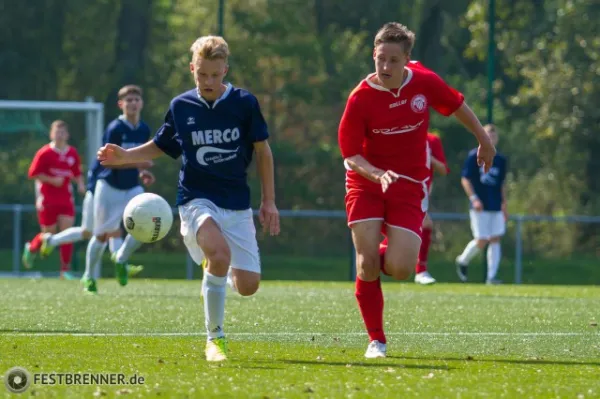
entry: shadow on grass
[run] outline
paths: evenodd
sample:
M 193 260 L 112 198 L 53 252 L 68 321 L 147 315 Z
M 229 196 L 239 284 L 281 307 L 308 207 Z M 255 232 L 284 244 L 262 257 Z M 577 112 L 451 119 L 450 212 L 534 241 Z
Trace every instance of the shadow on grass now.
M 415 369 L 438 370 L 450 370 L 453 368 L 443 365 L 419 365 L 398 363 L 380 362 L 354 362 L 350 361 L 346 362 L 341 362 L 321 360 L 278 360 L 285 364 L 314 365 L 331 366 L 354 367 L 379 368 L 398 368 Z
M 530 360 L 526 359 L 502 359 L 486 358 L 464 357 L 443 357 L 439 358 L 431 357 L 421 357 L 399 356 L 388 356 L 388 358 L 392 358 L 402 360 L 440 361 L 453 361 L 472 362 L 476 363 L 478 362 L 501 363 L 513 364 L 530 365 L 553 365 L 576 366 L 600 366 L 600 362 L 575 361 L 555 360 L 533 359 Z

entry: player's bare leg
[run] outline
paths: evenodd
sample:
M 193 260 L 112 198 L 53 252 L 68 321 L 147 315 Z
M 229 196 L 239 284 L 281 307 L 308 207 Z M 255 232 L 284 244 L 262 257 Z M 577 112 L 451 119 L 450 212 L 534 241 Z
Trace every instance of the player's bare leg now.
M 231 268 L 228 276 L 231 280 L 231 285 L 233 290 L 237 292 L 243 296 L 250 296 L 254 294 L 258 290 L 260 282 L 261 277 L 261 273 L 252 272 L 250 271 Z
M 230 249 L 220 229 L 212 218 L 207 218 L 199 228 L 196 234 L 196 240 L 206 258 L 206 265 L 204 272 L 203 284 L 202 288 L 204 300 L 205 324 L 207 331 L 207 342 L 205 352 L 207 361 L 222 361 L 227 359 L 227 343 L 224 332 L 225 294 L 225 289 L 231 257 Z
M 421 242 L 418 259 L 415 269 L 415 283 L 423 285 L 430 285 L 435 283 L 436 281 L 431 275 L 428 270 L 427 265 L 429 248 L 431 240 L 431 236 L 433 225 L 432 219 L 427 212 L 424 218 L 421 235 Z
M 380 278 L 380 265 L 379 246 L 381 234 L 382 221 L 374 220 L 352 224 L 352 237 L 356 252 L 356 289 L 355 294 L 359 307 L 370 341 L 364 357 L 371 358 L 386 357 L 386 339 L 383 329 L 383 319 L 384 301 Z
M 501 237 L 492 237 L 489 241 L 489 245 L 487 251 L 487 261 L 488 269 L 486 283 L 489 284 L 499 284 L 502 282 L 500 280 L 496 279 L 496 277 L 499 267 L 501 256 L 501 245 L 500 243 Z
M 405 280 L 409 278 L 417 261 L 421 240 L 419 236 L 415 233 L 406 229 L 387 226 L 388 246 L 385 256 L 385 272 L 398 280 Z
M 60 245 L 60 258 L 61 262 L 60 273 L 60 278 L 69 280 L 74 279 L 70 272 L 71 263 L 73 251 L 73 244 L 71 243 Z M 74 222 L 74 216 L 60 215 L 58 217 L 58 230 L 63 231 L 73 226 Z M 45 246 L 46 245 L 42 245 L 41 251 L 44 252 Z

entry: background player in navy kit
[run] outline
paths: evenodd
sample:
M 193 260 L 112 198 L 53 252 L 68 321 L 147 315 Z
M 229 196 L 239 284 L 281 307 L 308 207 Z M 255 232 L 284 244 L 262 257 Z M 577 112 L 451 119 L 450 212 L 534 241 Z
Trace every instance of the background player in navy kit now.
M 262 195 L 259 218 L 264 230 L 273 235 L 279 234 L 279 214 L 275 204 L 273 158 L 267 139 L 269 134 L 257 100 L 250 92 L 222 83 L 228 69 L 229 48 L 224 39 L 215 35 L 198 38 L 191 48 L 193 56 L 190 66 L 197 87 L 174 98 L 165 117 L 165 122 L 152 141 L 139 147 L 127 150 L 110 143 L 99 150 L 98 157 L 104 165 L 116 165 L 153 159 L 165 153 L 174 158 L 182 157 L 182 167 L 179 176 L 177 201 L 181 220 L 181 234 L 192 258 L 199 265 L 205 257 L 207 261 L 203 282 L 205 321 L 208 337 L 205 354 L 208 361 L 221 361 L 227 358 L 227 342 L 223 331 L 225 300 L 225 287 L 230 266 L 233 284 L 236 291 L 245 296 L 254 294 L 258 290 L 261 269 L 255 229 L 250 204 L 250 191 L 247 182 L 247 169 L 255 152 L 257 157 L 257 165 L 262 187 Z
M 121 235 L 120 227 L 123 212 L 128 202 L 134 197 L 144 191 L 140 184 L 140 177 L 148 186 L 154 182 L 154 177 L 148 170 L 139 170 L 140 164 L 129 163 L 123 168 L 104 168 L 98 163 L 93 167 L 98 169 L 93 204 L 94 221 L 93 225 L 94 235 L 89 241 L 86 253 L 86 270 L 82 279 L 85 289 L 90 292 L 97 292 L 94 268 L 106 248 L 107 241 L 113 236 L 114 248 L 113 259 L 119 284 L 125 286 L 128 280 L 127 261 L 131 254 L 142 245 L 131 236 L 127 235 L 122 245 L 119 240 Z M 150 129 L 140 118 L 141 110 L 143 106 L 142 91 L 140 87 L 133 85 L 128 85 L 120 89 L 118 95 L 118 104 L 124 113 L 109 124 L 103 138 L 103 144 L 112 143 L 127 148 L 132 148 L 146 143 L 150 138 Z
M 40 252 L 43 258 L 49 256 L 55 247 L 62 245 L 90 239 L 93 235 L 94 217 L 94 192 L 98 174 L 102 167 L 97 163 L 87 172 L 87 179 L 86 192 L 82 206 L 82 217 L 81 226 L 71 227 L 56 234 L 47 233 L 43 233 Z M 123 241 L 120 235 L 117 237 L 109 237 L 109 247 L 112 254 L 116 253 Z M 132 277 L 143 271 L 143 266 L 127 264 L 128 277 Z M 101 271 L 101 259 L 99 257 L 98 262 L 92 269 L 94 272 L 93 278 L 96 279 L 100 277 Z M 147 167 L 152 167 L 152 162 L 147 162 L 142 166 Z M 148 179 L 149 183 L 150 176 L 144 176 L 144 179 Z
M 470 202 L 470 215 L 471 227 L 474 239 L 467 245 L 462 254 L 456 258 L 457 273 L 461 281 L 467 281 L 467 267 L 470 261 L 489 243 L 487 254 L 488 273 L 486 283 L 491 284 L 501 283 L 496 278 L 501 256 L 501 246 L 500 241 L 505 232 L 505 225 L 507 217 L 506 199 L 504 183 L 507 171 L 507 161 L 504 155 L 497 153 L 493 162 L 493 166 L 487 174 L 476 164 L 476 149 L 471 151 L 463 167 L 461 183 Z M 489 124 L 484 127 L 495 147 L 498 141 L 497 131 L 494 125 Z

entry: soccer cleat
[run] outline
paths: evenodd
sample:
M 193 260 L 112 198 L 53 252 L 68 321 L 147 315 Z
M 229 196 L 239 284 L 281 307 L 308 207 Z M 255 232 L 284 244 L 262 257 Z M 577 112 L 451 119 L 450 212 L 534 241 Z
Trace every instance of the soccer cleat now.
M 430 285 L 436 283 L 435 277 L 434 279 L 427 270 L 422 272 L 415 275 L 415 283 L 423 285 Z
M 26 242 L 24 246 L 24 247 L 22 255 L 22 262 L 23 266 L 27 269 L 29 269 L 32 267 L 35 260 L 37 254 L 30 251 L 30 243 Z
M 133 277 L 140 273 L 144 268 L 144 266 L 140 265 L 133 265 L 129 264 L 128 263 L 127 268 L 128 277 Z
M 374 340 L 369 343 L 367 350 L 365 354 L 365 358 L 373 359 L 374 358 L 385 358 L 386 356 L 386 344 L 382 343 L 377 340 Z
M 466 265 L 461 264 L 457 258 L 455 264 L 456 262 L 456 271 L 459 278 L 461 282 L 467 282 L 467 274 L 468 270 Z
M 94 279 L 84 277 L 80 280 L 83 286 L 85 292 L 93 294 L 97 294 L 97 289 L 96 280 Z
M 42 233 L 40 252 L 40 257 L 43 259 L 49 256 L 52 252 L 54 248 L 54 247 L 49 245 L 49 242 L 48 242 L 52 235 L 51 233 L 44 233 L 43 235 Z
M 127 265 L 128 264 L 124 263 L 117 262 L 116 258 L 116 254 L 112 254 L 111 259 L 115 266 L 115 272 L 116 278 L 120 286 L 126 286 L 128 282 L 128 274 Z
M 206 359 L 207 361 L 216 362 L 223 361 L 227 360 L 228 345 L 227 341 L 225 337 L 220 337 L 208 340 L 206 346 L 205 351 Z

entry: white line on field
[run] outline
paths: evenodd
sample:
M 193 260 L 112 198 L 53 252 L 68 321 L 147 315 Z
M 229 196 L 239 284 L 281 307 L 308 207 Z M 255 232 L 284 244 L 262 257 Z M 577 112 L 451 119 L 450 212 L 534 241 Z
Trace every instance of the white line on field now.
M 29 337 L 42 336 L 63 336 L 86 337 L 184 337 L 205 336 L 205 332 L 155 332 L 123 333 L 113 333 L 61 332 L 1 332 L 0 336 L 10 336 L 14 337 L 21 336 Z M 444 337 L 467 336 L 491 336 L 524 337 L 546 337 L 600 335 L 596 333 L 556 332 L 390 332 L 385 335 L 396 336 L 437 336 Z M 335 337 L 352 336 L 361 336 L 367 334 L 362 332 L 325 333 L 319 332 L 235 332 L 233 333 L 228 333 L 227 336 L 260 336 L 265 337 L 272 336 L 276 337 L 313 336 L 331 336 Z

